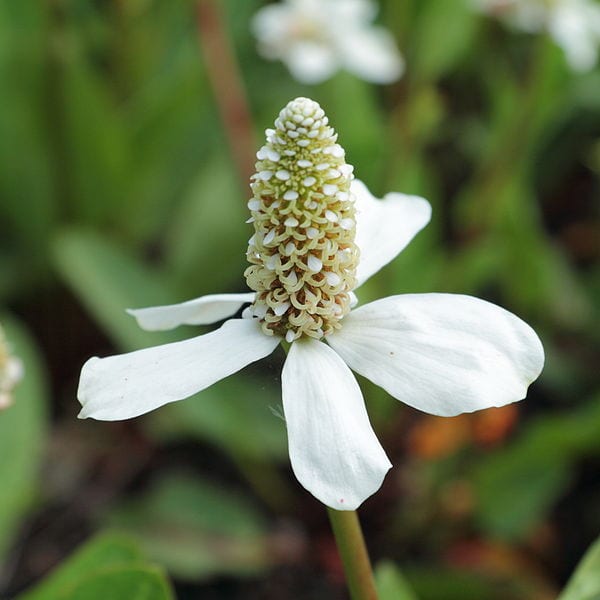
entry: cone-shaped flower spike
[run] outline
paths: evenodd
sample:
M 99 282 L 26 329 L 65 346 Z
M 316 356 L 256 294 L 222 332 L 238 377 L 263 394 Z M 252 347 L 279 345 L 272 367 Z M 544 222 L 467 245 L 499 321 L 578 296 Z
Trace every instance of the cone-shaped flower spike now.
M 267 131 L 267 143 L 258 153 L 257 173 L 251 186 L 255 196 L 249 203 L 256 233 L 250 240 L 247 257 L 252 266 L 246 270 L 247 285 L 257 293 L 250 310 L 252 314 L 260 318 L 264 333 L 282 335 L 290 342 L 304 335 L 319 339 L 339 328 L 341 319 L 350 311 L 351 292 L 356 285 L 356 271 L 359 255 L 355 240 L 355 205 L 350 193 L 352 167 L 345 162 L 343 149 L 336 143 L 337 136 L 329 125 L 323 110 L 313 101 L 301 97 L 283 109 L 275 123 L 276 129 Z

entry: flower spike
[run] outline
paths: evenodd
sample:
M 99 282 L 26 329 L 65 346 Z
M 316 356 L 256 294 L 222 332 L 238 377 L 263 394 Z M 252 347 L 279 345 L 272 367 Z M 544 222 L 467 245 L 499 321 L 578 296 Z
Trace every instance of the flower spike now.
M 344 149 L 336 143 L 337 136 L 319 104 L 307 98 L 297 98 L 284 107 L 275 123 L 275 129 L 267 130 L 267 143 L 257 154 L 257 171 L 252 182 L 253 199 L 249 201 L 255 232 L 250 240 L 247 257 L 251 265 L 245 272 L 248 286 L 258 293 L 250 312 L 260 320 L 264 333 L 284 336 L 290 342 L 304 335 L 318 339 L 340 327 L 340 321 L 350 310 L 351 298 L 350 293 L 356 284 L 356 271 L 359 255 L 355 240 L 355 206 L 350 190 L 353 168 L 345 162 Z

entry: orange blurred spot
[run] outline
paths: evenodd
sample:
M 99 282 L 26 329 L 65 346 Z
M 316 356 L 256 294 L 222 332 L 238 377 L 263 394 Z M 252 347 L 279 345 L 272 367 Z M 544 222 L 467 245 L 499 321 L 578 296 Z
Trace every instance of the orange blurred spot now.
M 427 459 L 435 459 L 448 456 L 466 444 L 470 438 L 469 415 L 461 415 L 453 418 L 429 416 L 422 418 L 409 433 L 408 442 L 408 448 L 410 453 L 416 456 Z
M 476 443 L 483 445 L 494 445 L 504 440 L 513 429 L 518 419 L 519 410 L 516 404 L 511 404 L 498 408 L 492 408 L 482 411 L 473 414 L 473 438 Z
M 427 416 L 420 419 L 413 427 L 409 434 L 408 441 L 408 450 L 412 455 L 429 460 L 438 459 L 452 454 L 470 442 L 480 445 L 489 446 L 497 444 L 505 439 L 513 429 L 518 419 L 519 410 L 516 404 L 511 404 L 500 408 L 492 408 L 470 414 L 465 414 L 450 418 L 445 417 Z

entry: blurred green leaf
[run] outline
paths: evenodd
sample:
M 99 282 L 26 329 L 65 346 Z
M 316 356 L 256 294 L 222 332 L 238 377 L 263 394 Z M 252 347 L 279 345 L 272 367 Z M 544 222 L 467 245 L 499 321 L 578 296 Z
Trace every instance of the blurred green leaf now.
M 319 100 L 332 125 L 339 135 L 339 142 L 345 148 L 347 161 L 355 167 L 356 176 L 365 182 L 374 193 L 383 193 L 381 187 L 383 167 L 387 149 L 387 145 L 383 141 L 387 136 L 382 112 L 373 87 L 352 75 L 342 72 L 326 83 L 322 84 L 322 94 Z
M 387 168 L 386 180 L 386 188 L 381 192 L 398 191 L 404 193 L 423 196 L 433 205 L 434 215 L 438 215 L 437 208 L 440 182 L 437 174 L 431 172 L 431 165 L 426 163 L 421 150 L 410 146 L 405 139 L 400 141 L 398 136 L 394 131 L 391 136 L 395 143 L 394 154 Z M 427 227 L 434 227 L 438 225 L 435 221 Z
M 36 344 L 22 325 L 13 318 L 2 314 L 0 321 L 15 355 L 20 358 L 24 366 L 24 377 L 17 385 L 14 392 L 14 404 L 0 413 L 0 560 L 1 560 L 19 527 L 22 519 L 36 499 L 42 456 L 46 440 L 48 403 L 46 373 Z
M 600 398 L 593 398 L 590 402 L 566 414 L 540 417 L 529 425 L 520 438 L 510 446 L 494 453 L 478 462 L 473 479 L 477 500 L 477 512 L 480 523 L 489 535 L 510 539 L 522 538 L 544 518 L 566 486 L 573 473 L 571 465 L 581 455 L 600 452 Z
M 167 442 L 177 442 L 188 437 L 210 443 L 220 448 L 235 465 L 254 490 L 268 506 L 275 510 L 286 510 L 289 506 L 289 493 L 288 479 L 282 477 L 277 468 L 278 463 L 287 457 L 286 431 L 281 402 L 281 388 L 278 380 L 242 372 L 227 378 L 186 400 L 167 405 L 145 417 L 143 424 L 151 436 Z
M 131 142 L 122 115 L 115 107 L 105 83 L 73 47 L 70 59 L 63 62 L 61 76 L 64 80 L 65 124 L 64 142 L 69 163 L 66 175 L 70 178 L 71 212 L 78 216 L 78 221 L 91 224 L 118 222 L 119 215 L 129 195 L 128 190 L 132 179 L 130 165 Z
M 506 208 L 508 223 L 501 224 L 502 231 L 501 235 L 505 248 L 501 273 L 502 281 L 509 296 L 525 314 L 541 313 L 550 322 L 559 322 L 568 327 L 577 328 L 588 322 L 593 312 L 590 303 L 565 256 L 553 243 L 542 229 L 539 220 L 539 215 L 533 214 L 535 205 L 534 198 L 515 192 Z
M 242 4 L 234 0 L 227 0 L 223 3 L 226 9 L 223 12 L 226 17 L 235 39 L 246 37 L 250 39 L 253 45 L 255 44 L 254 36 L 250 32 L 249 24 L 254 15 L 264 3 L 262 0 L 248 0 Z
M 0 296 L 20 291 L 38 283 L 47 262 L 47 246 L 50 230 L 57 216 L 57 206 L 54 190 L 55 181 L 52 171 L 52 151 L 48 136 L 48 126 L 43 113 L 47 104 L 45 83 L 47 10 L 43 3 L 0 2 L 0 127 L 0 264 Z
M 200 293 L 215 293 L 228 291 L 233 282 L 241 284 L 243 272 L 247 265 L 245 254 L 248 240 L 253 230 L 245 222 L 249 215 L 246 205 L 247 199 L 240 189 L 230 161 L 217 156 L 205 167 L 176 211 L 166 232 L 166 270 L 182 284 Z
M 465 294 L 475 294 L 479 291 L 488 287 L 496 280 L 499 268 L 503 265 L 505 247 L 500 240 L 492 236 L 487 236 L 478 243 L 464 248 L 449 257 L 444 267 L 442 276 L 443 286 L 446 291 Z
M 398 568 L 392 562 L 382 562 L 376 568 L 375 573 L 375 577 L 380 600 L 417 600 L 417 596 L 414 593 Z
M 54 246 L 55 266 L 60 275 L 105 330 L 123 350 L 132 350 L 180 339 L 174 332 L 146 332 L 140 329 L 134 319 L 126 313 L 124 309 L 164 304 L 176 301 L 175 293 L 168 289 L 168 281 L 152 271 L 124 249 L 95 233 L 83 230 L 67 230 L 57 237 Z
M 88 542 L 32 589 L 20 596 L 19 600 L 41 600 L 47 598 L 58 598 L 60 594 L 73 587 L 79 579 L 88 575 L 95 570 L 125 564 L 133 563 L 142 560 L 141 552 L 132 541 L 120 534 L 106 533 L 95 538 Z
M 106 600 L 130 600 L 134 598 L 142 600 L 168 600 L 174 597 L 162 573 L 156 568 L 142 564 L 143 558 L 139 548 L 129 539 L 119 534 L 105 533 L 87 543 L 46 578 L 31 590 L 19 596 L 19 600 Z
M 578 566 L 558 600 L 596 600 L 600 599 L 600 537 L 588 550 Z
M 171 600 L 175 598 L 161 570 L 155 567 L 129 566 L 119 566 L 110 568 L 104 571 L 98 570 L 92 575 L 81 580 L 75 585 L 71 592 L 60 597 L 66 600 L 104 600 L 108 598 L 114 600 Z
M 405 576 L 420 600 L 504 600 L 508 597 L 503 594 L 504 589 L 496 592 L 497 584 L 487 580 L 481 575 L 437 567 L 433 564 L 425 567 L 408 567 L 404 569 Z
M 135 240 L 143 242 L 163 237 L 166 223 L 170 222 L 172 211 L 177 209 L 181 196 L 186 194 L 207 162 L 225 147 L 225 138 L 207 90 L 196 35 L 188 21 L 186 28 L 182 23 L 183 31 L 176 33 L 153 68 L 151 77 L 136 89 L 129 102 L 127 113 L 132 133 L 135 150 L 132 160 L 134 177 L 132 194 L 121 213 L 127 231 Z M 143 55 L 148 45 L 154 45 L 156 22 L 144 34 L 140 51 Z M 155 5 L 157 11 L 167 11 L 167 5 Z M 134 30 L 138 31 L 137 19 Z
M 536 525 L 541 522 L 570 480 L 570 475 L 567 462 L 556 456 L 547 456 L 544 448 L 535 448 L 526 455 L 526 449 L 520 447 L 519 450 L 506 454 L 494 461 L 489 461 L 478 474 L 475 481 L 478 504 L 477 512 L 482 525 L 488 534 L 509 539 L 524 537 Z
M 217 574 L 253 574 L 261 571 L 270 564 L 265 525 L 261 516 L 238 494 L 223 489 L 200 479 L 174 475 L 168 475 L 157 481 L 151 489 L 139 499 L 125 503 L 116 509 L 109 518 L 112 525 L 134 537 L 149 556 L 165 566 L 175 576 L 187 579 L 198 579 Z
M 468 2 L 449 2 L 445 0 L 430 0 L 423 3 L 413 32 L 414 42 L 411 48 L 411 75 L 421 79 L 433 79 L 438 78 L 456 66 L 469 49 L 472 43 L 477 22 L 472 8 Z
M 216 444 L 229 453 L 248 458 L 261 459 L 287 456 L 287 447 L 284 421 L 273 414 L 281 405 L 280 388 L 272 385 L 268 381 L 243 374 L 237 374 L 219 382 L 190 399 L 168 405 L 148 416 L 146 422 L 153 434 L 167 439 L 190 435 Z

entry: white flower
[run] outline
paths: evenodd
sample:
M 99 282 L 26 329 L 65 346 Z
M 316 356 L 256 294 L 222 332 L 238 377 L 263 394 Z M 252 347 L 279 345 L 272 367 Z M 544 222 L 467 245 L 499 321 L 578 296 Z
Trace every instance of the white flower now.
M 411 294 L 388 297 L 349 311 L 356 301 L 352 291 L 393 259 L 430 220 L 430 204 L 422 198 L 395 193 L 376 200 L 361 181 L 352 179 L 352 168 L 345 163 L 344 153 L 320 106 L 311 100 L 299 98 L 289 103 L 267 134 L 267 143 L 258 153 L 257 173 L 252 184 L 254 197 L 249 203 L 255 232 L 249 242 L 246 277 L 252 293 L 205 296 L 185 303 L 129 311 L 145 330 L 167 330 L 181 324 L 210 324 L 233 315 L 246 303 L 242 318 L 232 318 L 213 332 L 183 341 L 102 359 L 92 358 L 83 367 L 78 395 L 83 406 L 80 416 L 112 421 L 138 416 L 165 404 L 186 398 L 271 353 L 286 338 L 291 343 L 282 374 L 283 402 L 292 468 L 300 483 L 322 502 L 338 510 L 353 510 L 379 488 L 391 464 L 371 428 L 359 387 L 350 368 L 385 389 L 390 395 L 422 411 L 446 417 L 524 399 L 528 385 L 539 376 L 544 359 L 542 346 L 534 331 L 516 316 L 490 303 L 468 296 L 445 294 Z
M 564 52 L 568 62 L 573 69 L 583 71 L 591 69 L 596 63 L 600 41 L 600 5 L 593 0 L 474 0 L 480 10 L 500 18 L 515 28 L 531 33 L 547 31 Z
M 16 357 L 12 355 L 4 334 L 2 327 L 0 325 L 0 410 L 6 408 L 12 404 L 12 393 L 16 384 L 20 381 L 23 375 L 23 366 L 20 360 Z
M 382 27 L 371 25 L 378 9 L 372 0 L 284 0 L 279 3 L 266 6 L 257 12 L 253 20 L 252 27 L 257 38 L 259 51 L 265 58 L 285 61 L 292 75 L 301 83 L 314 84 L 326 80 L 340 69 L 346 69 L 366 81 L 377 83 L 389 83 L 398 79 L 403 72 L 404 64 L 391 34 Z

